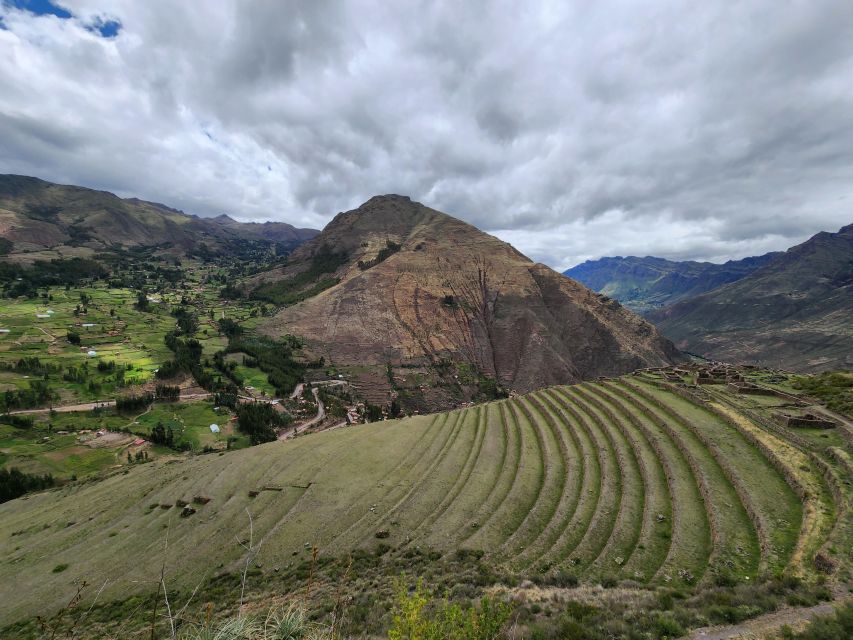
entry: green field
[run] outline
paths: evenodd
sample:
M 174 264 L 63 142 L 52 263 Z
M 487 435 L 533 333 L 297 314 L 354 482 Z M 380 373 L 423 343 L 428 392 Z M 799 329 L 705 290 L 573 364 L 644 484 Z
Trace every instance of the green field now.
M 612 582 L 697 592 L 720 585 L 753 584 L 780 573 L 814 579 L 816 555 L 825 557 L 837 579 L 849 578 L 850 517 L 840 517 L 851 504 L 848 442 L 834 431 L 828 439 L 774 428 L 767 405 L 714 388 L 672 387 L 652 373 L 615 380 L 545 389 L 524 396 L 445 413 L 363 425 L 234 452 L 138 465 L 95 483 L 71 485 L 0 505 L 0 581 L 17 587 L 6 595 L 0 622 L 6 623 L 60 607 L 73 579 L 106 584 L 102 599 L 126 599 L 156 579 L 164 559 L 163 540 L 169 531 L 167 562 L 170 587 L 189 589 L 215 572 L 237 571 L 246 555 L 234 538 L 247 535 L 247 511 L 252 514 L 254 539 L 263 541 L 257 560 L 260 574 L 305 560 L 314 544 L 323 558 L 343 557 L 355 549 L 385 549 L 402 557 L 414 549 L 482 551 L 484 562 L 516 576 L 573 575 L 588 582 Z M 160 405 L 137 420 L 141 429 L 167 420 L 200 447 L 206 443 L 202 427 L 216 416 L 209 404 L 181 406 Z M 211 498 L 189 518 L 178 518 L 176 504 L 199 495 Z M 58 576 L 51 570 L 60 563 L 69 567 Z
M 132 444 L 139 436 L 147 439 L 153 426 L 160 422 L 174 430 L 175 448 L 199 452 L 206 448 L 224 450 L 229 447 L 238 448 L 248 445 L 246 438 L 234 432 L 231 412 L 224 408 L 216 411 L 210 401 L 197 402 L 156 404 L 139 416 L 117 415 L 113 409 L 96 412 L 58 412 L 52 415 L 46 413 L 34 415 L 34 426 L 24 429 L 0 424 L 0 466 L 14 467 L 28 473 L 53 475 L 61 483 L 73 478 L 83 479 L 126 464 L 128 452 L 146 451 L 151 459 L 163 456 L 175 456 L 178 452 L 147 442 L 139 447 Z M 211 432 L 209 426 L 214 423 L 221 427 L 218 434 Z M 100 436 L 97 431 L 107 432 Z
M 128 288 L 111 288 L 104 282 L 72 288 L 48 287 L 36 298 L 0 298 L 0 391 L 27 389 L 34 380 L 43 378 L 42 373 L 14 369 L 22 358 L 38 358 L 41 364 L 62 369 L 49 372 L 45 379 L 54 397 L 49 404 L 60 405 L 112 399 L 118 394 L 132 392 L 135 385 L 151 382 L 157 369 L 174 356 L 164 342 L 165 335 L 176 328 L 176 320 L 171 311 L 183 305 L 198 317 L 198 328 L 192 336 L 202 345 L 202 360 L 209 362 L 213 355 L 227 347 L 228 339 L 219 332 L 218 320 L 228 317 L 250 330 L 261 313 L 256 303 L 225 301 L 218 296 L 219 288 L 214 279 L 225 275 L 221 268 L 189 262 L 182 267 L 182 281 L 175 285 L 156 284 L 157 291 L 148 294 L 148 310 L 138 310 L 136 303 L 139 292 Z M 274 392 L 261 371 L 246 370 L 247 376 Z M 108 371 L 98 370 L 98 363 L 115 362 L 116 368 Z M 72 344 L 67 338 L 69 332 L 79 334 L 80 344 Z M 217 374 L 210 366 L 205 365 L 205 370 Z
M 234 435 L 230 412 L 226 409 L 215 411 L 212 402 L 197 402 L 195 403 L 170 403 L 156 404 L 148 411 L 137 418 L 130 427 L 134 433 L 149 434 L 152 428 L 160 422 L 166 427 L 172 428 L 176 443 L 187 442 L 192 450 L 199 450 L 205 447 L 224 448 L 229 437 Z M 209 428 L 212 423 L 220 427 L 220 433 L 213 433 Z

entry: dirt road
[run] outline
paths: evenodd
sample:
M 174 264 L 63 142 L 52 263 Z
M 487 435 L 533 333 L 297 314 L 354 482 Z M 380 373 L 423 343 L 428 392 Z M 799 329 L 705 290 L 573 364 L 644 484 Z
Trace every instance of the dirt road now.
M 279 440 L 283 440 L 292 438 L 319 423 L 326 417 L 325 408 L 322 401 L 319 397 L 319 390 L 316 386 L 312 388 L 312 393 L 317 404 L 318 410 L 315 417 L 293 428 L 289 427 L 279 435 Z
M 789 607 L 754 618 L 735 625 L 713 626 L 696 629 L 683 638 L 687 640 L 726 640 L 735 639 L 752 640 L 756 638 L 763 638 L 775 634 L 785 625 L 794 626 L 808 621 L 817 616 L 830 614 L 836 606 L 846 599 L 841 599 L 806 608 L 795 608 Z

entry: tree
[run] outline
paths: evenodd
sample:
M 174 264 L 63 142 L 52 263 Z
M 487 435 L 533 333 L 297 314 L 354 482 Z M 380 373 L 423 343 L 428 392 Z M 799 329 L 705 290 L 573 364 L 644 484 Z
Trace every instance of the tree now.
M 253 445 L 277 440 L 276 428 L 286 425 L 287 419 L 276 411 L 272 405 L 265 403 L 248 403 L 246 404 L 238 405 L 236 410 L 238 418 L 237 426 L 240 431 L 248 435 Z
M 136 309 L 145 312 L 150 310 L 150 304 L 147 295 L 144 291 L 140 291 L 137 295 L 137 300 L 135 304 Z
M 81 343 L 81 338 L 78 332 L 69 330 L 67 333 L 67 339 L 70 344 L 77 345 L 79 346 Z
M 55 485 L 55 481 L 52 475 L 48 474 L 42 476 L 29 474 L 22 472 L 16 468 L 6 469 L 0 469 L 0 503 L 14 499 L 29 492 L 41 490 Z

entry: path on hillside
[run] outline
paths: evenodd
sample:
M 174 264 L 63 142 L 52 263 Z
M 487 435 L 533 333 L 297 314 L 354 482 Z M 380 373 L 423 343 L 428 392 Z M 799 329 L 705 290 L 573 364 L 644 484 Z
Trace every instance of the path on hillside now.
M 94 402 L 76 404 L 62 405 L 45 408 L 28 409 L 11 411 L 10 414 L 33 414 L 48 413 L 53 410 L 58 413 L 71 412 L 90 411 L 99 408 L 111 408 L 115 406 L 115 400 L 105 400 Z M 212 393 L 193 393 L 179 396 L 177 402 L 185 402 L 212 397 Z
M 317 404 L 318 410 L 316 416 L 301 424 L 293 428 L 289 427 L 281 432 L 278 439 L 283 440 L 292 438 L 321 422 L 326 418 L 325 406 L 319 396 L 319 386 L 339 386 L 349 384 L 345 381 L 341 380 L 328 380 L 326 381 L 317 381 L 312 383 L 312 394 Z M 304 387 L 304 383 L 299 383 L 290 397 L 295 398 L 302 393 Z
M 798 608 L 788 607 L 733 625 L 713 626 L 696 629 L 684 636 L 684 640 L 728 640 L 740 638 L 748 638 L 765 637 L 770 634 L 778 632 L 784 625 L 794 625 L 798 623 L 811 620 L 817 616 L 831 614 L 837 606 L 852 598 L 849 596 L 810 607 Z
M 326 416 L 324 404 L 319 397 L 319 391 L 317 387 L 312 387 L 312 393 L 317 404 L 318 410 L 316 416 L 302 424 L 297 426 L 293 430 L 289 427 L 284 430 L 279 436 L 279 440 L 284 440 L 292 438 L 322 421 Z

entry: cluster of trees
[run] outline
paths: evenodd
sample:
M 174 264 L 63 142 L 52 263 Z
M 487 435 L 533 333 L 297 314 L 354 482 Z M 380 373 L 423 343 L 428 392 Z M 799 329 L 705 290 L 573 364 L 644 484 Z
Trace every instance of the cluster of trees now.
M 304 377 L 306 365 L 293 359 L 293 350 L 301 345 L 298 339 L 291 336 L 286 336 L 282 341 L 276 341 L 266 338 L 236 338 L 229 341 L 227 352 L 236 353 L 241 352 L 250 356 L 243 361 L 248 366 L 256 366 L 267 374 L 269 383 L 275 387 L 278 395 L 288 395 Z M 215 364 L 227 375 L 229 375 L 223 359 Z
M 390 240 L 386 240 L 386 247 L 380 250 L 374 259 L 367 261 L 358 261 L 358 267 L 362 270 L 366 270 L 382 262 L 392 255 L 400 250 L 402 246 Z
M 197 316 L 185 307 L 178 307 L 172 310 L 172 314 L 176 319 L 178 327 L 178 333 L 181 334 L 191 336 L 197 331 L 199 325 Z
M 69 366 L 63 374 L 62 379 L 67 382 L 83 384 L 86 380 L 88 375 L 88 363 L 84 362 L 81 366 Z
M 230 339 L 238 336 L 243 333 L 243 329 L 235 320 L 228 318 L 221 318 L 218 322 L 220 332 Z
M 144 462 L 148 462 L 149 459 L 147 451 L 137 451 L 133 456 L 129 451 L 127 454 L 127 460 L 128 464 L 132 464 L 135 462 L 140 463 Z
M 21 429 L 28 429 L 33 427 L 33 418 L 29 416 L 5 414 L 1 414 L 0 417 L 0 424 L 6 424 Z
M 30 380 L 28 389 L 8 390 L 4 391 L 0 398 L 0 413 L 15 409 L 24 409 L 36 407 L 49 403 L 57 397 L 55 393 L 51 391 L 47 382 L 43 380 Z
M 275 441 L 277 437 L 276 429 L 287 425 L 289 421 L 285 414 L 278 413 L 273 406 L 267 403 L 248 403 L 237 405 L 236 410 L 238 419 L 237 424 L 239 430 L 249 436 L 252 445 Z
M 170 385 L 158 384 L 155 389 L 155 398 L 160 401 L 177 401 L 180 396 L 180 387 L 175 385 Z
M 161 420 L 152 429 L 149 437 L 151 442 L 171 448 L 174 446 L 175 441 L 173 429 L 169 426 L 164 426 Z
M 377 405 L 372 404 L 368 402 L 365 402 L 364 412 L 363 416 L 364 416 L 366 422 L 373 422 L 378 421 L 383 419 L 383 414 L 382 407 Z
M 203 349 L 199 341 L 193 338 L 182 338 L 174 331 L 166 334 L 164 340 L 166 345 L 174 354 L 173 360 L 163 363 L 157 373 L 157 377 L 161 379 L 171 378 L 181 372 L 192 373 L 201 384 L 202 373 L 200 361 Z
M 134 306 L 137 310 L 142 312 L 146 312 L 150 310 L 150 302 L 148 299 L 147 293 L 143 290 L 142 290 L 137 293 L 137 300 Z
M 336 253 L 327 245 L 323 245 L 312 258 L 309 268 L 302 272 L 290 278 L 277 281 L 264 283 L 254 290 L 251 295 L 253 298 L 265 300 L 279 305 L 291 305 L 313 296 L 338 283 L 339 279 L 331 277 L 320 278 L 324 275 L 333 273 L 341 266 L 346 263 L 348 257 L 345 252 Z
M 120 413 L 127 413 L 144 410 L 153 403 L 154 397 L 150 392 L 144 394 L 136 395 L 120 396 L 116 398 L 116 410 Z
M 14 499 L 23 495 L 29 492 L 42 490 L 51 487 L 55 485 L 55 481 L 52 475 L 48 474 L 44 475 L 39 475 L 29 474 L 22 472 L 16 468 L 6 469 L 0 469 L 0 503 Z
M 106 277 L 109 275 L 103 264 L 93 259 L 79 258 L 58 259 L 49 261 L 36 261 L 28 267 L 13 263 L 0 262 L 0 283 L 7 297 L 14 297 L 25 296 L 32 298 L 37 297 L 39 288 L 43 288 L 51 286 L 76 286 Z
M 59 372 L 62 368 L 61 365 L 46 362 L 42 362 L 38 357 L 22 357 L 16 363 L 0 363 L 0 368 L 8 370 L 13 370 L 18 373 L 24 373 L 42 375 Z
M 218 406 L 225 406 L 234 409 L 237 405 L 238 397 L 236 393 L 224 392 L 219 392 L 214 394 L 214 403 Z

